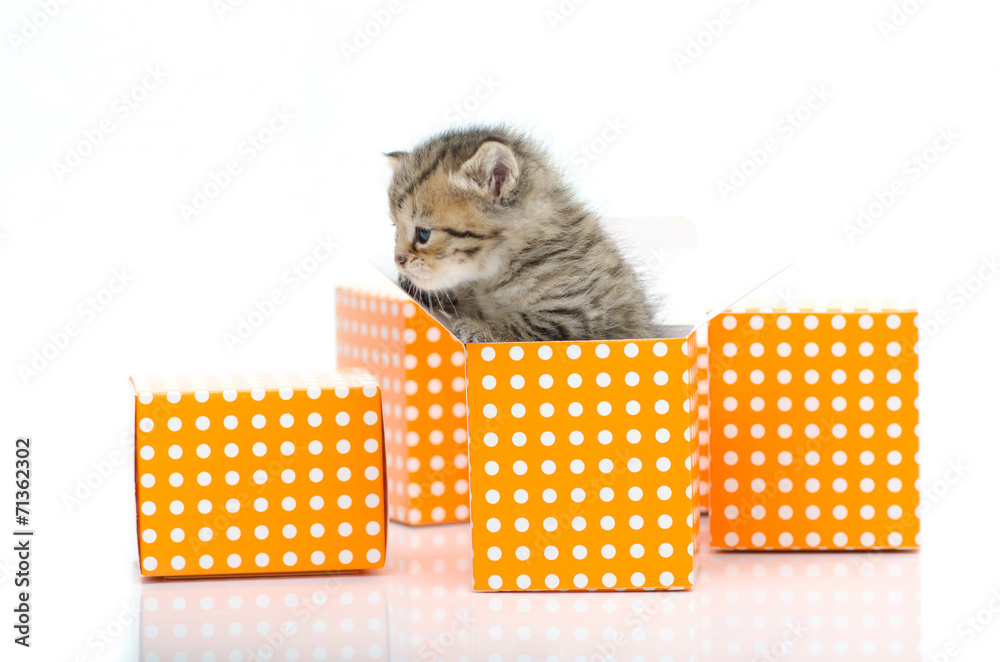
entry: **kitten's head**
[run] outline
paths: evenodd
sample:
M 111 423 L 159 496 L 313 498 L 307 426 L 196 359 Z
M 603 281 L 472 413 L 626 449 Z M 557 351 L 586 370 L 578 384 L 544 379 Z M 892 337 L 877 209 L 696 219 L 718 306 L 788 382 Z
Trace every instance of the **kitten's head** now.
M 515 242 L 517 223 L 529 184 L 532 150 L 520 137 L 498 130 L 473 129 L 446 133 L 426 141 L 411 152 L 395 152 L 387 155 L 394 172 L 389 189 L 390 214 L 396 231 L 395 258 L 397 270 L 420 289 L 429 292 L 448 289 L 477 280 L 494 278 L 503 272 Z

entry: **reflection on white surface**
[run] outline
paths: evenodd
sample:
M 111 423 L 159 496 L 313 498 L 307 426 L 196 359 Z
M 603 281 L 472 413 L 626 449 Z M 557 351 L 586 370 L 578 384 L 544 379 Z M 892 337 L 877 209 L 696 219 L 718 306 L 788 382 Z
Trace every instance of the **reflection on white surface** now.
M 696 606 L 698 597 L 692 592 L 585 592 L 475 594 L 475 660 L 485 662 L 517 662 L 557 660 L 610 660 L 686 662 L 698 659 Z
M 920 626 L 919 554 L 914 552 L 802 553 L 749 553 L 715 552 L 704 558 L 700 591 L 706 615 L 706 650 L 713 662 L 756 660 L 919 660 Z
M 142 615 L 140 629 L 141 659 L 147 662 L 250 662 L 276 660 L 379 660 L 387 658 L 386 600 L 381 578 L 330 576 L 302 578 L 236 579 L 144 582 L 142 586 Z
M 918 553 L 749 553 L 713 552 L 704 544 L 697 586 L 692 592 L 542 592 L 472 593 L 469 526 L 448 525 L 413 528 L 393 524 L 389 529 L 388 566 L 380 572 L 357 575 L 238 580 L 142 581 L 141 659 L 147 662 L 310 660 L 447 660 L 487 662 L 572 661 L 687 662 L 830 660 L 918 660 L 920 635 L 919 558 Z
M 471 565 L 471 539 L 468 525 L 454 524 L 413 528 L 394 524 L 388 530 L 387 566 L 383 571 L 389 603 L 390 649 L 392 662 L 404 662 L 416 660 L 453 660 L 467 662 L 473 658 L 473 631 L 474 625 Z

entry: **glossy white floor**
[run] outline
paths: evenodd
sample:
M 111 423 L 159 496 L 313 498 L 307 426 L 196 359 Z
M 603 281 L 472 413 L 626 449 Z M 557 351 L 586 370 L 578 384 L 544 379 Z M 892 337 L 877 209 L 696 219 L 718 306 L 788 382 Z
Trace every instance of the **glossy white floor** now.
M 705 546 L 697 590 L 689 592 L 607 593 L 472 593 L 468 525 L 413 528 L 395 525 L 390 528 L 390 566 L 380 573 L 356 576 L 246 580 L 142 581 L 138 586 L 141 615 L 136 631 L 144 662 L 286 660 L 512 660 L 604 660 L 657 661 L 782 659 L 915 660 L 920 639 L 920 557 L 918 553 L 770 554 L 713 553 Z

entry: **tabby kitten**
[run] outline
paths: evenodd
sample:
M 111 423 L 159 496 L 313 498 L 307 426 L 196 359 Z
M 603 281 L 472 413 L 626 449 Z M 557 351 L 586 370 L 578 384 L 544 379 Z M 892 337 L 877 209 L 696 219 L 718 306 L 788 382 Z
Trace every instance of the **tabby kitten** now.
M 387 154 L 394 172 L 388 193 L 391 215 L 396 231 L 395 259 L 402 286 L 424 304 L 441 307 L 453 319 L 453 330 L 462 342 L 485 342 L 645 338 L 653 336 L 652 313 L 636 275 L 602 229 L 598 217 L 577 200 L 545 153 L 526 136 L 503 126 L 449 131 L 432 138 L 410 151 Z

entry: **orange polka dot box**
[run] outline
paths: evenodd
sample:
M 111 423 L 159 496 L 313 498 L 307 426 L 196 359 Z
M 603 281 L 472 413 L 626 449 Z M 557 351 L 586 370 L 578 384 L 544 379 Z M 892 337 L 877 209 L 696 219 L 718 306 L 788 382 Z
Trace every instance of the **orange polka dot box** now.
M 434 346 L 446 338 L 453 366 L 461 366 L 466 385 L 464 402 L 452 412 L 467 412 L 467 446 L 454 447 L 456 473 L 463 478 L 462 497 L 469 498 L 474 591 L 684 590 L 692 588 L 696 577 L 696 543 L 699 525 L 697 347 L 694 326 L 663 327 L 663 337 L 637 340 L 469 343 L 464 345 L 447 329 L 447 319 L 434 316 L 396 286 L 391 261 L 380 268 L 393 292 L 382 299 L 367 299 L 368 337 L 372 337 L 373 302 L 379 314 L 400 300 L 403 320 L 423 319 L 422 327 L 404 336 L 409 326 L 399 330 L 406 351 L 399 351 L 406 378 L 417 385 L 403 388 L 419 394 L 427 382 L 429 395 L 423 406 L 441 405 L 443 419 L 454 404 L 446 382 L 431 371 L 447 363 L 449 355 Z M 338 328 L 338 343 L 364 335 L 360 324 L 346 333 L 342 320 Z M 354 309 L 355 301 L 341 298 L 339 305 Z M 425 410 L 418 408 L 407 423 L 420 419 Z M 410 452 L 425 441 L 413 436 Z M 393 340 L 392 326 L 378 335 Z M 443 388 L 428 388 L 435 377 Z M 440 355 L 440 360 L 429 361 L 431 350 Z M 359 316 L 339 308 L 340 315 Z
M 371 374 L 360 371 L 344 373 L 317 372 L 196 376 L 134 376 L 131 381 L 135 395 L 136 491 L 138 540 L 141 575 L 155 577 L 232 576 L 352 571 L 383 567 L 386 547 L 386 524 L 384 452 L 380 390 Z
M 465 521 L 469 520 L 468 439 L 466 421 L 465 349 L 444 326 L 391 282 L 359 287 L 338 287 L 336 293 L 337 361 L 341 368 L 363 368 L 376 375 L 382 386 L 386 441 L 389 516 L 394 521 L 415 525 Z
M 709 325 L 710 509 L 711 542 L 714 547 L 752 550 L 867 549 L 913 548 L 919 546 L 919 480 L 917 316 L 915 310 L 816 310 L 786 311 L 749 308 L 717 315 Z
M 468 388 L 474 589 L 487 591 L 688 589 L 694 585 L 699 516 L 696 344 L 694 331 L 680 337 L 636 340 L 468 344 Z

